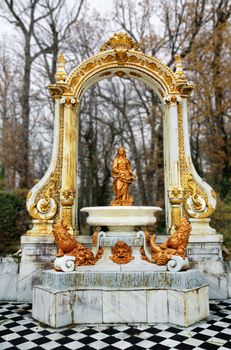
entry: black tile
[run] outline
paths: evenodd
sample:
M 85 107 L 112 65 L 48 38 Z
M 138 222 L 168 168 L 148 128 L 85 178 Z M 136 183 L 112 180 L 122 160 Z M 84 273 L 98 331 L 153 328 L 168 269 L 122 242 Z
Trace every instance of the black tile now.
M 4 327 L 8 329 L 18 326 L 19 324 L 13 321 L 9 321 L 9 322 L 4 323 Z
M 150 349 L 155 350 L 166 350 L 170 348 L 161 344 L 155 344 L 157 345 L 153 345 Z
M 28 339 L 21 337 L 19 338 L 17 338 L 10 341 L 11 344 L 16 346 L 17 345 L 28 342 Z
M 157 334 L 163 331 L 157 328 L 153 327 L 151 328 L 149 328 L 143 331 L 146 332 L 153 334 Z
M 210 338 L 212 337 L 210 336 L 205 335 L 203 334 L 199 333 L 194 335 L 191 337 L 199 340 L 206 341 Z
M 17 334 L 21 336 L 24 336 L 32 333 L 30 329 L 25 329 L 27 330 L 18 331 Z
M 51 342 L 51 340 L 45 337 L 43 337 L 36 339 L 32 340 L 33 342 L 39 345 L 45 344 L 46 343 Z
M 113 344 L 121 340 L 112 336 L 110 336 L 108 337 L 103 339 L 102 341 L 108 344 Z M 82 342 L 82 339 L 78 340 L 81 342 Z
M 213 336 L 216 338 L 223 339 L 229 341 L 231 339 L 231 335 L 224 333 L 220 333 L 222 332 L 219 333 Z
M 118 333 L 119 331 L 113 328 L 114 327 L 109 327 L 109 328 L 104 330 L 103 332 L 104 334 L 113 335 Z
M 178 333 L 182 331 L 182 329 L 174 327 L 170 327 L 166 330 L 169 332 L 177 334 Z
M 177 341 L 182 342 L 187 339 L 189 339 L 187 337 L 177 334 L 175 335 L 169 339 Z
M 37 333 L 41 335 L 44 336 L 52 334 L 52 333 L 46 330 L 42 330 L 44 331 L 40 331 Z M 26 328 L 26 325 L 25 326 Z M 31 332 L 31 331 L 30 330 L 30 332 Z M 61 332 L 60 331 L 60 333 L 61 333 Z
M 37 326 L 37 324 L 35 323 L 30 322 L 30 323 L 25 324 L 24 326 L 27 328 L 33 328 Z
M 195 348 L 196 347 L 188 344 L 182 343 L 177 345 L 176 344 L 175 348 L 181 350 L 191 350 Z
M 141 332 L 143 332 L 138 329 L 134 327 L 132 327 L 130 328 L 123 331 L 123 332 L 129 335 L 137 335 L 141 333 Z
M 65 336 L 69 336 L 77 333 L 77 331 L 72 329 L 65 329 L 65 330 L 58 332 L 61 334 Z
M 165 340 L 165 338 L 163 337 L 161 337 L 157 335 L 154 335 L 152 336 L 147 339 L 148 341 L 152 341 L 156 343 L 159 343 Z
M 86 345 L 96 341 L 96 339 L 89 337 L 85 337 L 87 338 L 82 338 L 78 340 L 80 343 L 86 344 Z M 56 340 L 56 342 L 64 344 L 66 343 L 62 342 L 62 339 L 58 339 L 60 340 Z M 68 339 L 68 342 L 73 341 L 73 339 Z M 104 339 L 103 340 L 104 342 Z
M 212 325 L 207 328 L 207 329 L 219 332 L 224 328 L 216 325 Z
M 3 316 L 9 315 L 14 313 L 14 312 L 7 310 L 3 311 L 1 311 L 1 315 L 5 315 Z
M 192 329 L 192 331 L 198 333 L 204 330 L 205 329 L 200 327 L 196 327 Z
M 5 330 L 1 330 L 0 333 L 0 337 L 10 334 L 13 334 L 13 332 L 7 329 Z
M 142 347 L 137 345 L 133 345 L 130 347 L 126 348 L 126 350 L 144 350 L 144 347 Z M 103 348 L 103 350 L 107 349 L 105 348 Z M 149 348 L 152 349 L 152 348 L 153 347 Z
M 204 343 L 200 345 L 200 348 L 205 349 L 212 350 L 216 350 L 220 348 L 220 345 L 217 345 L 209 343 Z
M 81 333 L 89 336 L 95 334 L 99 332 L 91 328 L 89 328 L 85 330 L 80 332 Z M 74 330 L 73 332 L 75 333 Z
M 125 341 L 132 344 L 136 344 L 143 340 L 143 339 L 140 338 L 136 336 L 132 336 L 123 340 L 125 340 Z M 120 340 L 119 338 L 118 340 Z

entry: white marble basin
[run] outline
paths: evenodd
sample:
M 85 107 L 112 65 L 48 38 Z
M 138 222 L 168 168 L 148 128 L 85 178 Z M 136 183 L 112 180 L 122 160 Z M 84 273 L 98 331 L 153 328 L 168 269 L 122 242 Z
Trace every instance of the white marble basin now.
M 90 215 L 87 218 L 87 223 L 91 226 L 108 226 L 111 231 L 120 231 L 123 227 L 123 231 L 133 230 L 134 226 L 144 226 L 154 224 L 156 221 L 155 213 L 162 210 L 160 207 L 148 206 L 102 206 L 100 207 L 86 207 L 81 209 L 82 212 L 86 212 Z

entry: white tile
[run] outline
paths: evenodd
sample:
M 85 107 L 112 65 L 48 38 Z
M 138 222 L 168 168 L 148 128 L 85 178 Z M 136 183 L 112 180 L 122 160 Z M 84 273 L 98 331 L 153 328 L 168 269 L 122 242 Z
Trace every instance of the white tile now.
M 73 302 L 74 300 L 73 309 L 73 322 L 76 323 L 102 323 L 102 314 L 103 310 L 102 299 L 102 294 L 103 292 L 99 290 L 88 290 L 82 291 L 84 290 L 78 290 L 73 293 Z
M 158 344 L 152 341 L 146 340 L 144 340 L 142 341 L 138 343 L 137 342 L 137 346 L 138 346 L 142 347 L 146 349 L 150 348 L 156 344 Z
M 90 342 L 90 346 L 91 348 L 99 350 L 104 348 L 109 346 L 108 345 L 108 344 L 103 342 L 103 341 L 98 340 L 98 341 L 91 343 Z
M 64 345 L 66 345 L 65 348 L 73 350 L 80 349 L 86 345 L 77 341 L 72 341 L 74 342 L 71 342 L 67 344 Z
M 151 290 L 147 291 L 147 316 L 149 324 L 151 322 L 156 323 L 161 322 L 165 323 L 168 322 L 168 308 L 167 297 L 168 295 L 166 290 Z
M 143 339 L 147 339 L 151 337 L 152 335 L 153 337 L 153 334 L 148 332 L 144 332 L 146 331 L 142 332 L 139 334 L 139 338 Z
M 129 334 L 122 332 L 118 332 L 120 333 L 116 333 L 114 336 L 114 337 L 119 339 L 122 340 L 126 339 L 130 337 L 130 335 L 127 335 Z
M 163 332 L 159 332 L 158 335 L 159 336 L 165 338 L 163 339 L 168 338 L 169 338 L 173 336 L 174 333 L 166 331 L 161 331 Z
M 7 349 L 13 346 L 12 345 L 12 344 L 8 342 L 3 342 L 5 343 L 1 343 L 0 348 L 2 350 Z
M 178 334 L 188 338 L 194 337 L 193 336 L 197 333 L 190 330 L 186 330 L 188 329 L 184 330 L 178 333 Z
M 208 342 L 206 343 L 210 343 L 214 345 L 220 346 L 224 345 L 225 347 L 225 342 L 226 344 L 227 340 L 219 338 L 213 337 L 212 337 L 206 341 Z
M 76 332 L 76 333 L 69 335 L 68 337 L 74 340 L 81 340 L 82 338 L 86 338 L 86 335 L 85 334 Z
M 217 334 L 217 331 L 215 331 L 208 329 L 206 329 L 200 332 L 200 334 L 202 334 L 213 337 L 214 336 Z
M 129 326 L 125 325 L 116 325 L 114 328 L 119 331 L 121 332 L 125 331 L 130 328 Z
M 19 334 L 15 333 L 9 333 L 11 334 L 7 334 L 0 337 L 6 341 L 10 341 L 21 337 Z M 1 343 L 0 345 L 1 347 Z
M 193 338 L 189 338 L 185 340 L 184 339 L 183 344 L 185 344 L 195 346 L 199 346 L 205 342 L 202 340 L 197 339 Z
M 91 337 L 97 340 L 102 340 L 106 338 L 107 336 L 108 338 L 108 334 L 102 333 L 103 332 L 99 332 L 95 334 L 90 335 L 92 336 Z M 117 336 L 117 334 L 114 335 Z M 120 334 L 119 332 L 118 334 Z
M 24 335 L 24 338 L 28 339 L 28 340 L 32 341 L 36 339 L 42 338 L 43 336 L 41 334 L 37 333 L 30 333 L 32 334 Z M 32 330 L 31 328 L 31 332 L 35 332 Z
M 53 341 L 63 338 L 64 338 L 64 335 L 63 335 L 59 333 L 52 333 L 54 334 L 46 335 L 46 339 L 47 338 Z
M 118 349 L 123 350 L 131 346 L 131 343 L 124 341 L 120 341 L 115 343 L 114 342 L 113 347 L 117 347 Z
M 169 347 L 174 347 L 180 344 L 180 342 L 178 341 L 176 341 L 172 339 L 165 339 L 165 340 L 161 342 L 161 346 L 162 345 Z M 159 337 L 159 334 L 158 335 Z
M 22 325 L 18 326 L 16 326 L 11 328 L 11 331 L 14 332 L 18 332 L 23 331 L 28 329 Z
M 27 342 L 17 345 L 17 349 L 26 350 L 35 348 L 37 345 L 36 343 L 30 342 Z
M 136 322 L 147 322 L 146 311 L 146 291 L 139 290 L 135 291 L 129 291 L 103 291 L 103 322 L 107 323 L 111 323 Z
M 229 328 L 221 330 L 221 333 L 229 334 L 231 339 L 231 329 Z M 228 327 L 227 325 L 226 327 Z
M 60 344 L 58 342 L 52 341 L 47 343 L 42 344 L 42 348 L 45 350 L 51 350 L 55 348 L 60 346 Z M 68 344 L 69 346 L 69 343 Z

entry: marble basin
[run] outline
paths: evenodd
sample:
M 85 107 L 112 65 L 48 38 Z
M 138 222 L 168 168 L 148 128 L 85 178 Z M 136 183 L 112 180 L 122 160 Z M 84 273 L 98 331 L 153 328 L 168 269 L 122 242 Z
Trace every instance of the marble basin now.
M 148 206 L 101 206 L 99 207 L 86 207 L 81 209 L 82 212 L 86 212 L 89 214 L 87 218 L 87 223 L 91 226 L 108 226 L 110 231 L 133 231 L 136 226 L 143 226 L 155 224 L 156 220 L 155 213 L 162 210 L 160 207 Z

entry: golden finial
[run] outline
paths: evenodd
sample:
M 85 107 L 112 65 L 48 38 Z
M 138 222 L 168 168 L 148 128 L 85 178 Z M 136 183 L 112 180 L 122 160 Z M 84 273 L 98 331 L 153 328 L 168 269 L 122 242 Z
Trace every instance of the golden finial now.
M 183 68 L 183 65 L 181 56 L 178 54 L 176 54 L 175 57 L 175 63 L 176 69 L 175 74 L 177 78 L 178 81 L 187 80 L 187 78 Z
M 61 53 L 58 59 L 57 66 L 58 66 L 56 74 L 55 73 L 56 82 L 64 82 L 66 80 L 67 76 L 67 74 L 65 70 L 65 64 L 66 62 L 65 57 L 63 53 Z

